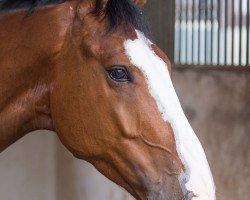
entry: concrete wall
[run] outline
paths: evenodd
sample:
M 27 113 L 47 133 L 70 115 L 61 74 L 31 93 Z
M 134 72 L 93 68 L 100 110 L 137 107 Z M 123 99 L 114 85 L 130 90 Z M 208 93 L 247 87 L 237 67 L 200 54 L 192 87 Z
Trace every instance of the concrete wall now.
M 125 191 L 107 179 L 94 169 L 94 167 L 84 161 L 79 160 L 73 157 L 62 145 L 53 132 L 38 131 L 28 135 L 17 142 L 0 154 L 0 199 L 3 200 L 132 200 L 133 198 Z
M 0 200 L 55 200 L 56 195 L 55 191 L 56 187 L 55 176 L 57 171 L 56 166 L 56 157 L 55 152 L 56 148 L 55 143 L 55 138 L 54 134 L 46 134 L 46 132 L 41 133 L 37 132 L 36 133 L 30 134 L 20 140 L 0 154 Z
M 57 141 L 56 146 L 57 147 L 56 154 L 57 163 L 56 180 L 56 200 L 134 200 L 131 196 L 121 188 L 115 184 L 110 181 L 98 172 L 93 166 L 86 162 L 75 158 L 65 149 L 59 141 Z
M 184 109 L 206 152 L 214 177 L 217 188 L 217 196 L 218 200 L 250 200 L 250 109 L 250 71 L 228 71 L 208 70 L 189 69 L 185 70 L 173 70 L 173 79 L 176 90 L 179 96 Z

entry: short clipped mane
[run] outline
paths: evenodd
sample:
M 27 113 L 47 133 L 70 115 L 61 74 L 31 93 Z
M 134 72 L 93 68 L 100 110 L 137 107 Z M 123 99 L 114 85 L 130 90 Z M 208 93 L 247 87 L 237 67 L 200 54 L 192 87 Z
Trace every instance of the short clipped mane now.
M 28 11 L 33 11 L 36 9 L 34 8 L 41 7 L 46 5 L 55 4 L 59 4 L 64 2 L 67 0 L 0 0 L 0 11 L 6 11 L 11 10 L 22 9 L 26 8 L 30 10 Z
M 103 10 L 102 4 L 102 0 L 95 0 L 96 2 L 95 8 L 92 13 L 98 15 L 102 13 L 108 19 L 109 25 L 109 30 L 116 29 L 114 28 L 121 27 L 126 28 L 131 27 L 141 31 L 148 36 L 150 35 L 149 27 L 141 9 L 136 5 L 134 4 L 132 0 L 108 0 L 106 7 Z M 41 7 L 47 5 L 53 5 L 63 3 L 68 0 L 0 0 L 0 11 L 7 11 L 19 9 L 28 9 L 28 13 L 31 14 L 34 12 L 37 7 Z
M 139 30 L 145 34 L 145 35 L 150 36 L 150 30 L 146 19 L 141 8 L 140 8 L 131 1 L 133 0 L 109 0 L 107 4 L 105 9 L 102 8 L 102 0 L 96 0 L 96 5 L 95 9 L 93 13 L 97 14 L 105 12 L 104 13 L 106 18 L 107 17 L 109 21 L 109 27 L 111 30 L 115 28 L 120 27 L 122 26 L 123 28 L 130 27 Z

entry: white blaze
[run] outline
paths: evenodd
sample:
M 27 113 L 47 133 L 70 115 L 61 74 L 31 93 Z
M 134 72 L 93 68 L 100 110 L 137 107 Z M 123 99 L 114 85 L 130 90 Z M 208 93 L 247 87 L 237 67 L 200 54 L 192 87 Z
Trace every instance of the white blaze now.
M 189 123 L 183 111 L 173 86 L 166 63 L 159 57 L 155 53 L 151 46 L 152 44 L 144 35 L 143 33 L 136 31 L 138 39 L 125 41 L 124 45 L 126 53 L 132 63 L 142 71 L 146 78 L 149 90 L 150 93 L 155 100 L 164 120 L 165 121 L 170 123 L 173 129 L 175 135 L 177 150 L 178 154 L 187 170 L 184 174 L 188 176 L 188 182 L 185 184 L 187 189 L 194 192 L 194 194 L 199 197 L 193 198 L 199 200 L 215 200 L 215 189 L 213 180 L 209 166 L 203 149 L 199 141 Z

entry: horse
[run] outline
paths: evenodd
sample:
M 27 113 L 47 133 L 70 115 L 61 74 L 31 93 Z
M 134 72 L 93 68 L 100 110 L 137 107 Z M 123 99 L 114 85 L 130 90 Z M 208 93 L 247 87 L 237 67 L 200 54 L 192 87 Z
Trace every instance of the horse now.
M 35 130 L 50 130 L 56 132 L 60 140 L 76 158 L 86 160 L 109 179 L 125 189 L 138 200 L 215 200 L 215 188 L 212 175 L 203 148 L 185 116 L 171 81 L 171 64 L 167 56 L 152 42 L 152 38 L 142 10 L 146 0 L 74 0 L 70 1 L 60 0 L 6 0 L 1 3 L 0 24 L 0 129 L 0 152 L 4 150 L 16 141 L 28 133 Z

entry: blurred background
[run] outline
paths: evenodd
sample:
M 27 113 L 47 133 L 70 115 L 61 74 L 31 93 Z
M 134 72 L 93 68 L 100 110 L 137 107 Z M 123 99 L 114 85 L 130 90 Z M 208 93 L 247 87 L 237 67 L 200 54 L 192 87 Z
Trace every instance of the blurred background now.
M 250 200 L 250 194 L 250 71 L 250 37 L 249 20 L 250 6 L 249 0 L 148 0 L 145 10 L 150 21 L 155 41 L 167 54 L 173 63 L 172 76 L 175 88 L 188 118 L 199 138 L 206 152 L 216 184 L 218 200 Z M 55 133 L 43 131 L 37 131 L 23 138 L 0 154 L 0 200 L 132 200 L 131 196 L 101 175 L 89 164 L 75 158 L 62 146 Z

